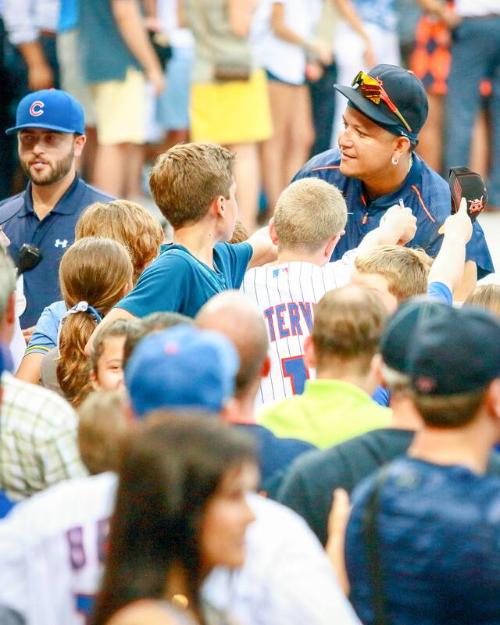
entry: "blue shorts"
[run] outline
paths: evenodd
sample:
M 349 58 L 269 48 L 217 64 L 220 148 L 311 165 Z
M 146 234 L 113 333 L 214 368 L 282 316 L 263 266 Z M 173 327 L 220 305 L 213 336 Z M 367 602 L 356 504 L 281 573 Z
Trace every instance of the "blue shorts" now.
M 194 50 L 189 47 L 178 47 L 172 49 L 173 55 L 167 66 L 166 75 L 167 87 L 157 100 L 157 121 L 161 128 L 167 131 L 188 129 L 190 125 L 189 120 L 190 80 L 194 54 Z

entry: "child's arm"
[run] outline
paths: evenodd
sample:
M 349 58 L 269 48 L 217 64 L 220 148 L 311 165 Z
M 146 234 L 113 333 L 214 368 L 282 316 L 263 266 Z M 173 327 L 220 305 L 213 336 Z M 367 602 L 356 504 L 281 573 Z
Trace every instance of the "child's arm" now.
M 247 241 L 252 247 L 253 251 L 251 259 L 249 263 L 248 268 L 264 265 L 264 264 L 275 261 L 277 258 L 277 249 L 271 239 L 268 226 L 265 226 L 254 233 Z

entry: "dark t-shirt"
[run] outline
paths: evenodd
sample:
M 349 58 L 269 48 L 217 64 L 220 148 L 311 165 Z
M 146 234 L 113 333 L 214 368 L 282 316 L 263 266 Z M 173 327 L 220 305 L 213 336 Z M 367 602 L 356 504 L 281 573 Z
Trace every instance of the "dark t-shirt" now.
M 384 427 L 353 438 L 328 449 L 309 452 L 294 461 L 284 477 L 277 497 L 278 501 L 291 508 L 304 518 L 322 543 L 326 544 L 328 517 L 332 502 L 333 491 L 337 488 L 344 488 L 349 494 L 365 478 L 385 464 L 405 454 L 414 436 L 414 431 Z M 488 469 L 489 473 L 500 476 L 500 454 L 493 452 Z
M 500 622 L 500 478 L 494 475 L 478 476 L 465 467 L 436 465 L 412 458 L 400 458 L 388 466 L 380 487 L 377 520 L 379 549 L 387 622 L 396 625 L 496 625 Z M 353 495 L 353 506 L 346 534 L 346 564 L 351 587 L 350 599 L 364 625 L 376 625 L 373 613 L 372 590 L 362 524 L 368 500 L 378 478 L 375 474 L 362 483 Z
M 321 542 L 325 545 L 327 538 L 327 521 L 332 502 L 333 491 L 337 488 L 344 488 L 349 494 L 360 481 L 384 464 L 405 453 L 414 435 L 414 431 L 390 428 L 383 428 L 358 436 L 325 450 L 308 452 L 294 461 L 284 478 L 276 499 L 294 510 L 306 520 Z
M 267 496 L 275 498 L 277 492 L 286 471 L 290 464 L 300 455 L 312 450 L 317 449 L 311 444 L 301 440 L 277 437 L 269 429 L 257 424 L 236 424 L 236 427 L 246 430 L 255 439 L 259 456 L 259 465 L 261 476 L 261 481 L 260 488 L 266 492 Z

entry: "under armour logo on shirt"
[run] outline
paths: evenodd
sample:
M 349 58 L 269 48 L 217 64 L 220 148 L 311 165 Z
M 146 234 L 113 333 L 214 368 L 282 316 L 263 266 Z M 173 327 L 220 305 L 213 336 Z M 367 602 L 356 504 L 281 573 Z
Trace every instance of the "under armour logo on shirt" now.
M 67 248 L 68 242 L 65 238 L 64 240 L 56 239 L 54 246 L 57 247 Z

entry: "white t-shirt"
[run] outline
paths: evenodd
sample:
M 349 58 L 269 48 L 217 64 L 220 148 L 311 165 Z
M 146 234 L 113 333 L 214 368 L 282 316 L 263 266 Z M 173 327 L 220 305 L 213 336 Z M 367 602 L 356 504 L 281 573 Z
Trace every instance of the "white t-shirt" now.
M 304 39 L 310 39 L 319 18 L 321 7 L 321 0 L 261 0 L 253 20 L 250 39 L 255 58 L 260 66 L 265 68 L 283 81 L 299 85 L 304 83 L 306 59 L 304 51 L 300 46 L 286 42 L 273 34 L 270 21 L 273 4 L 284 4 L 285 22 L 288 27 Z
M 267 265 L 250 269 L 245 276 L 240 290 L 247 296 L 254 300 L 263 314 L 267 329 L 270 346 L 271 370 L 269 376 L 262 380 L 256 399 L 256 408 L 268 403 L 278 401 L 302 392 L 305 379 L 311 377 L 311 372 L 307 370 L 304 361 L 304 339 L 311 333 L 315 305 L 327 291 L 347 284 L 351 277 L 356 251 L 351 249 L 340 261 L 328 263 L 321 267 L 309 262 L 291 262 L 280 265 Z
M 455 7 L 457 14 L 463 17 L 469 17 L 482 16 L 490 14 L 495 14 L 500 15 L 500 0 L 456 0 Z
M 8 609 L 15 610 L 28 625 L 84 625 L 102 574 L 103 546 L 107 536 L 107 521 L 113 509 L 117 480 L 115 474 L 107 473 L 98 476 L 61 483 L 19 504 L 0 525 L 0 623 L 8 622 Z M 216 607 L 229 610 L 244 625 L 361 625 L 337 584 L 329 562 L 320 544 L 303 519 L 284 506 L 255 495 L 249 495 L 249 503 L 256 517 L 247 532 L 247 555 L 244 567 L 236 572 L 221 567 L 214 570 L 204 584 L 203 594 L 207 601 Z
M 163 31 L 168 38 L 170 44 L 174 47 L 193 47 L 194 42 L 193 36 L 189 28 L 180 28 L 178 18 L 178 0 L 158 0 L 157 7 L 158 19 L 160 20 Z

